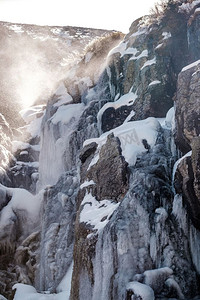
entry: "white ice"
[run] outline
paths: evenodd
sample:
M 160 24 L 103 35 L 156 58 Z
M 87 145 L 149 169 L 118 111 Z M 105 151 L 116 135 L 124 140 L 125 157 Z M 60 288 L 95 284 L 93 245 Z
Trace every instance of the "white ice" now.
M 59 101 L 56 102 L 53 106 L 57 107 L 62 105 L 65 104 L 69 103 L 73 101 L 73 98 L 69 94 L 66 87 L 65 87 L 64 83 L 61 83 L 59 87 L 57 89 L 55 93 L 56 96 L 58 96 Z
M 119 205 L 119 203 L 112 202 L 109 200 L 103 200 L 99 202 L 93 197 L 91 193 L 86 192 L 86 194 L 82 202 L 82 208 L 83 206 L 80 216 L 80 222 L 83 222 L 91 225 L 95 227 L 93 229 L 100 230 L 105 227 L 105 226 L 109 221 L 110 216 L 112 215 L 114 211 Z
M 141 70 L 145 69 L 144 68 L 154 64 L 156 64 L 156 57 L 155 57 L 151 60 L 147 60 L 142 67 Z
M 200 60 L 198 60 L 184 67 L 181 71 L 182 72 L 183 72 L 189 69 L 199 65 L 200 64 Z
M 134 282 L 129 282 L 126 287 L 127 290 L 131 290 L 137 298 L 137 299 L 146 300 L 153 300 L 155 299 L 154 294 L 154 292 L 150 286 L 146 285 L 136 281 L 132 281 Z
M 67 291 L 62 292 L 57 294 L 47 294 L 37 293 L 36 289 L 32 286 L 18 283 L 13 286 L 13 289 L 16 289 L 16 294 L 15 292 L 14 300 L 69 300 L 68 293 Z
M 150 86 L 156 85 L 161 83 L 161 81 L 157 80 L 152 81 L 149 85 Z
M 75 117 L 78 118 L 76 117 L 80 116 L 83 110 L 84 106 L 82 103 L 77 103 L 79 104 L 71 104 L 64 106 L 60 106 L 56 112 L 52 117 L 51 119 L 50 119 L 53 124 L 56 124 L 60 122 L 63 124 L 67 124 L 68 123 Z
M 99 150 L 101 146 L 106 143 L 107 136 L 112 133 L 119 138 L 121 143 L 122 153 L 129 165 L 135 165 L 136 160 L 139 155 L 147 151 L 144 146 L 141 140 L 146 139 L 147 143 L 152 147 L 154 146 L 157 138 L 158 132 L 160 129 L 160 124 L 157 119 L 151 117 L 144 120 L 127 122 L 118 127 L 103 134 L 98 138 L 86 140 L 84 143 L 84 146 L 93 142 L 97 142 Z
M 162 35 L 163 36 L 163 40 L 169 39 L 171 37 L 171 33 L 169 32 L 163 32 Z

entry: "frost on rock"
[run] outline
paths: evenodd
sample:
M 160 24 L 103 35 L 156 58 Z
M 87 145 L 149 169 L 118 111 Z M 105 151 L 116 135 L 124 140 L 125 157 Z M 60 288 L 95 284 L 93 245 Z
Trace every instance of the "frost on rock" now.
M 101 230 L 108 222 L 115 209 L 119 206 L 119 203 L 117 204 L 108 200 L 103 200 L 99 202 L 90 194 L 86 194 L 82 202 L 82 208 L 80 216 L 80 222 L 83 222 L 90 225 L 95 228 L 93 229 L 96 230 Z
M 4 194 L 5 203 L 3 203 L 3 208 L 0 215 L 0 231 L 1 241 L 0 243 L 1 251 L 13 251 L 13 247 L 14 249 L 18 243 L 18 237 L 25 238 L 30 234 L 33 229 L 37 227 L 37 224 L 39 220 L 39 215 L 42 199 L 42 191 L 39 195 L 34 196 L 26 190 L 22 189 L 13 188 L 8 188 L 1 185 L 0 188 L 2 196 Z M 26 223 L 26 226 L 23 224 Z
M 154 291 L 149 286 L 135 281 L 136 282 L 131 282 L 127 284 L 127 299 L 132 299 L 134 296 L 134 299 L 139 300 L 139 299 L 144 300 L 153 300 L 155 299 L 154 295 Z
M 67 300 L 69 299 L 68 294 L 67 292 L 61 292 L 57 294 L 49 294 L 48 292 L 38 293 L 36 289 L 32 286 L 23 284 L 16 284 L 13 286 L 13 290 L 16 290 L 15 295 L 13 300 L 54 300 Z
M 147 118 L 149 119 L 138 121 L 134 121 L 125 123 L 122 125 L 101 135 L 99 138 L 87 140 L 84 143 L 84 145 L 94 142 L 98 144 L 98 148 L 105 144 L 107 138 L 109 134 L 113 133 L 117 137 L 118 137 L 121 143 L 122 153 L 129 165 L 132 166 L 135 164 L 137 157 L 155 145 L 158 133 L 160 129 L 160 125 L 158 121 L 154 118 Z

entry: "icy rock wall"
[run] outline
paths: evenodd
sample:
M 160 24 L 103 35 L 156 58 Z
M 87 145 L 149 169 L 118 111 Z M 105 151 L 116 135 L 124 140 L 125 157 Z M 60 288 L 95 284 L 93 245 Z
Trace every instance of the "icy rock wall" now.
M 97 230 L 97 227 L 92 226 L 94 221 L 88 217 L 88 221 L 83 222 L 81 217 L 85 210 L 85 201 L 80 207 L 77 220 L 76 231 L 76 239 L 74 251 L 74 263 L 76 267 L 74 270 L 72 284 L 72 299 L 84 299 L 85 295 L 90 295 L 90 299 L 126 299 L 126 285 L 133 280 L 136 274 L 142 274 L 145 270 L 164 267 L 170 267 L 174 272 L 174 278 L 181 287 L 183 294 L 188 295 L 193 288 L 195 294 L 197 288 L 195 283 L 196 279 L 196 274 L 193 268 L 189 252 L 189 248 L 184 245 L 187 244 L 187 239 L 179 230 L 178 234 L 173 234 L 176 227 L 176 223 L 175 218 L 171 214 L 172 210 L 173 196 L 171 189 L 171 168 L 173 164 L 170 140 L 170 132 L 161 130 L 156 145 L 146 153 L 140 156 L 134 166 L 130 168 L 129 190 L 120 204 L 109 217 L 107 223 L 103 224 L 106 217 L 102 218 L 102 227 Z M 86 194 L 95 189 L 95 183 L 89 182 L 83 189 Z M 164 296 L 170 296 L 170 290 L 164 290 L 164 282 L 160 290 L 154 290 L 157 294 L 161 293 Z M 185 285 L 184 274 L 187 273 L 189 279 Z M 172 291 L 173 297 L 176 297 L 176 291 Z M 81 196 L 84 197 L 83 191 Z M 90 180 L 95 179 L 91 177 Z
M 64 174 L 59 180 L 56 185 L 46 189 L 44 198 L 43 209 L 43 217 L 41 233 L 40 258 L 40 266 L 38 271 L 38 278 L 36 275 L 36 285 L 39 290 L 47 290 L 53 292 L 55 292 L 58 285 L 63 278 L 68 269 L 72 263 L 73 255 L 74 231 L 73 229 L 76 215 L 76 199 L 79 183 L 76 171 L 71 171 Z

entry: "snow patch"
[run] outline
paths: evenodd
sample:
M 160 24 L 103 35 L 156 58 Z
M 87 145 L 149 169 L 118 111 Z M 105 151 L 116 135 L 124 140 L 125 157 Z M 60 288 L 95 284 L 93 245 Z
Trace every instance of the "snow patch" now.
M 126 288 L 128 291 L 132 291 L 133 293 L 137 298 L 137 299 L 146 300 L 153 300 L 155 299 L 154 294 L 154 292 L 151 287 L 136 281 L 132 281 L 134 282 L 129 282 L 126 287 Z
M 179 12 L 185 12 L 189 13 L 197 4 L 200 4 L 200 0 L 194 0 L 196 1 L 192 1 L 191 3 L 184 3 L 179 6 Z
M 172 178 L 172 182 L 174 182 L 175 174 L 178 166 L 183 159 L 192 155 L 192 151 L 190 151 L 187 153 L 175 162 L 173 169 Z
M 58 88 L 55 93 L 56 97 L 57 95 L 59 99 L 60 100 L 53 105 L 55 107 L 56 107 L 60 106 L 64 104 L 67 104 L 73 101 L 73 98 L 69 94 L 66 87 L 65 86 L 63 82 Z
M 142 51 L 141 54 L 140 54 L 137 56 L 133 55 L 129 60 L 138 60 L 143 57 L 148 57 L 148 50 L 146 49 Z
M 3 208 L 0 215 L 0 228 L 4 227 L 12 222 L 12 218 L 15 217 L 14 211 L 19 210 L 26 210 L 28 214 L 30 219 L 33 221 L 35 221 L 39 215 L 40 208 L 43 196 L 43 191 L 36 195 L 32 195 L 31 193 L 24 189 L 16 188 L 8 188 L 0 184 L 0 189 L 2 190 L 12 197 L 8 205 Z
M 144 68 L 154 64 L 156 64 L 156 57 L 155 57 L 151 60 L 147 60 L 142 67 L 141 70 L 145 69 Z
M 148 85 L 151 86 L 156 85 L 161 83 L 161 81 L 157 80 L 153 81 Z
M 95 230 L 100 230 L 104 228 L 105 226 L 109 221 L 109 219 L 113 213 L 119 205 L 119 203 L 112 202 L 109 200 L 103 200 L 99 202 L 93 197 L 91 193 L 86 193 L 86 194 L 82 202 L 82 208 L 83 206 L 80 216 L 80 222 L 85 222 L 83 223 L 89 224 L 94 227 Z
M 19 150 L 24 150 L 30 148 L 34 150 L 34 151 L 38 151 L 40 150 L 40 146 L 38 145 L 31 145 L 28 143 L 27 143 L 20 141 L 12 141 L 12 152 L 15 153 Z
M 122 57 L 124 52 L 125 52 L 126 48 L 128 42 L 121 41 L 123 42 L 120 42 L 118 46 L 117 46 L 112 49 L 111 50 L 108 54 L 108 57 L 116 53 L 120 53 Z
M 162 35 L 163 36 L 163 40 L 169 39 L 171 37 L 171 33 L 169 32 L 163 32 Z
M 97 115 L 97 118 L 99 127 L 102 127 L 100 126 L 103 113 L 109 108 L 112 107 L 115 109 L 117 109 L 121 107 L 122 106 L 128 106 L 133 105 L 133 104 L 137 98 L 137 94 L 132 92 L 130 92 L 120 97 L 117 101 L 113 102 L 109 102 L 104 105 L 99 111 Z
M 15 292 L 14 300 L 69 300 L 68 292 L 66 291 L 56 294 L 49 294 L 44 292 L 44 294 L 38 293 L 37 293 L 36 289 L 32 286 L 18 283 L 13 286 L 13 290 L 16 289 L 16 294 Z
M 162 47 L 163 45 L 163 43 L 161 43 L 157 45 L 155 49 L 158 49 Z
M 95 185 L 95 182 L 93 180 L 87 181 L 89 180 L 86 181 L 80 185 L 80 189 L 82 189 L 89 186 L 94 185 Z
M 144 147 L 143 140 L 146 140 L 149 146 L 152 147 L 154 146 L 157 138 L 158 132 L 160 129 L 160 123 L 155 118 L 151 117 L 144 120 L 136 121 L 132 121 L 125 123 L 118 127 L 102 134 L 99 138 L 90 139 L 85 141 L 83 146 L 95 142 L 98 144 L 98 150 L 105 142 L 106 144 L 107 136 L 112 133 L 120 139 L 122 151 L 122 155 L 124 156 L 126 161 L 131 165 L 135 165 L 137 157 L 148 150 Z
M 138 31 L 133 33 L 130 37 L 134 37 L 145 34 L 147 33 L 147 29 L 141 29 L 141 27 Z
M 50 120 L 54 125 L 60 122 L 64 124 L 65 124 L 69 123 L 72 119 L 80 117 L 81 114 L 83 110 L 84 106 L 82 103 L 77 103 L 79 104 L 71 104 L 64 106 L 60 106 L 54 115 L 53 115 Z
M 198 60 L 184 67 L 181 71 L 182 72 L 183 72 L 189 69 L 199 65 L 200 64 L 200 60 Z

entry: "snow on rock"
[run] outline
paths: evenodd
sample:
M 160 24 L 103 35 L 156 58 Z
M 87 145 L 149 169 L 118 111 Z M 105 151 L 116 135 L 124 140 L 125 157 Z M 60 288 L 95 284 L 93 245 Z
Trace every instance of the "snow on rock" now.
M 179 7 L 179 12 L 185 12 L 189 13 L 197 4 L 200 4 L 200 0 L 194 0 L 196 1 L 192 1 L 189 3 L 182 3 Z
M 19 150 L 24 150 L 30 148 L 34 150 L 34 151 L 38 151 L 40 150 L 40 146 L 38 145 L 30 145 L 29 143 L 21 142 L 23 141 L 18 141 L 14 140 L 13 142 L 12 140 L 12 152 L 15 153 Z
M 20 114 L 26 123 L 26 124 L 28 124 L 21 128 L 25 130 L 31 135 L 32 138 L 39 137 L 40 135 L 41 125 L 44 113 L 45 113 L 45 106 L 47 105 L 36 105 L 38 106 L 33 106 L 26 109 L 20 111 Z
M 2 228 L 8 224 L 17 210 L 24 210 L 28 213 L 29 217 L 30 220 L 35 221 L 38 217 L 43 194 L 43 192 L 40 193 L 36 195 L 32 195 L 31 193 L 24 189 L 16 188 L 8 188 L 0 184 L 0 190 L 2 190 L 8 194 L 11 198 L 11 199 L 7 205 L 1 210 L 0 219 L 0 228 Z
M 124 51 L 123 56 L 127 54 L 132 54 L 134 57 L 138 52 L 139 51 L 135 48 L 130 47 L 128 48 Z
M 157 80 L 153 81 L 148 85 L 151 86 L 156 85 L 161 83 L 161 81 Z
M 80 216 L 80 222 L 83 222 L 92 226 L 94 226 L 94 230 L 99 230 L 103 229 L 108 222 L 115 209 L 119 206 L 119 203 L 113 202 L 109 200 L 103 200 L 100 202 L 95 199 L 95 197 L 93 197 L 91 193 L 86 192 L 86 194 L 82 202 L 82 210 Z
M 158 44 L 155 48 L 156 49 L 158 49 L 162 47 L 163 45 L 163 43 Z
M 157 119 L 160 123 L 163 128 L 165 129 L 172 130 L 172 132 L 174 131 L 175 127 L 175 111 L 174 107 L 171 107 L 167 113 L 165 118 L 157 118 Z
M 72 120 L 70 119 L 76 118 L 73 116 L 76 116 L 77 119 L 79 115 L 80 116 L 83 110 L 84 106 L 82 103 L 77 103 L 79 104 L 71 104 L 63 106 L 60 106 L 56 112 L 52 117 L 50 120 L 54 125 L 60 122 L 63 124 L 66 124 L 70 122 Z
M 36 289 L 32 286 L 18 283 L 13 286 L 13 290 L 17 289 L 16 290 L 16 294 L 15 292 L 14 300 L 67 300 L 69 299 L 68 292 L 63 292 L 56 294 L 49 294 L 44 292 L 43 294 L 41 293 L 37 293 Z
M 124 123 L 129 122 L 131 119 L 135 114 L 136 113 L 132 110 L 125 120 Z
M 28 124 L 32 121 L 36 119 L 38 116 L 38 114 L 43 114 L 43 113 L 45 106 L 46 105 L 36 105 L 38 106 L 34 106 L 24 109 L 19 112 L 24 121 Z
M 147 60 L 142 67 L 141 70 L 145 69 L 144 68 L 154 64 L 156 64 L 156 57 L 155 57 L 151 60 Z
M 176 281 L 172 278 L 168 278 L 165 283 L 167 287 L 171 290 L 174 289 L 172 290 L 176 291 L 177 295 L 178 295 L 178 299 L 185 299 L 185 298 L 182 292 L 180 287 Z
M 169 32 L 163 32 L 162 35 L 163 36 L 163 40 L 169 39 L 171 37 L 171 33 Z
M 146 29 L 142 28 L 138 28 L 140 29 L 138 31 L 133 33 L 131 36 L 132 37 L 134 37 L 145 34 L 147 33 L 147 29 L 145 28 Z
M 132 294 L 134 298 L 133 299 L 149 300 L 153 300 L 155 299 L 154 294 L 154 290 L 153 292 L 152 288 L 147 285 L 140 283 L 136 281 L 133 281 L 128 283 L 126 288 L 128 293 L 129 293 L 131 297 L 131 293 Z M 132 297 L 131 298 L 132 300 Z
M 99 127 L 101 127 L 101 121 L 103 113 L 109 108 L 112 107 L 116 109 L 120 108 L 122 106 L 128 106 L 133 105 L 133 104 L 137 98 L 137 94 L 132 92 L 128 92 L 130 93 L 125 94 L 119 98 L 119 99 L 114 102 L 109 102 L 104 105 L 99 111 L 97 115 L 97 118 Z
M 121 54 L 121 58 L 122 57 L 125 51 L 127 46 L 127 42 L 122 42 L 124 41 L 120 42 L 118 46 L 114 47 L 108 54 L 108 57 L 116 53 L 120 53 Z
M 192 68 L 199 65 L 200 64 L 200 60 L 198 60 L 184 67 L 181 71 L 182 72 L 184 72 L 191 68 Z
M 82 185 L 81 183 L 80 189 L 82 189 L 89 186 L 93 185 L 96 183 L 92 180 L 88 181 L 85 181 Z
M 192 151 L 190 151 L 187 153 L 175 162 L 173 169 L 172 180 L 174 181 L 176 171 L 178 166 L 183 159 L 187 157 L 192 155 Z
M 164 268 L 160 268 L 151 270 L 147 270 L 142 274 L 136 274 L 134 278 L 135 280 L 144 284 L 152 288 L 156 294 L 159 294 L 162 290 L 166 280 L 173 274 L 173 270 L 168 267 L 162 267 Z
M 158 269 L 148 270 L 143 273 L 144 275 L 144 283 L 148 285 L 153 288 L 154 291 L 161 287 L 162 283 L 164 283 L 166 279 L 167 279 L 173 274 L 173 270 L 168 267 L 163 267 Z
M 86 140 L 84 143 L 84 146 L 93 142 L 96 142 L 100 148 L 105 143 L 109 134 L 113 132 L 113 134 L 119 138 L 121 143 L 122 153 L 129 165 L 135 165 L 136 160 L 138 156 L 148 150 L 144 145 L 144 141 L 145 139 L 150 148 L 154 146 L 157 138 L 158 132 L 160 129 L 160 125 L 157 119 L 151 117 L 144 120 L 127 122 L 118 127 L 103 134 L 98 138 Z
M 128 60 L 138 60 L 143 57 L 148 57 L 148 50 L 146 49 L 144 50 L 138 55 L 136 57 L 134 53 L 133 56 Z
M 64 84 L 63 82 L 57 89 L 55 93 L 55 97 L 56 96 L 58 97 L 58 101 L 52 106 L 57 107 L 58 107 L 64 104 L 67 104 L 73 101 L 73 100 L 72 96 L 68 93 L 67 89 Z
M 173 106 L 172 108 L 170 108 L 166 115 L 165 122 L 165 126 L 170 129 L 172 129 L 172 132 L 175 128 L 175 110 Z

